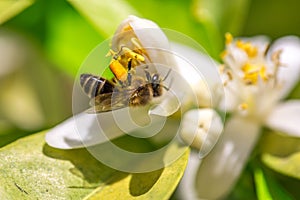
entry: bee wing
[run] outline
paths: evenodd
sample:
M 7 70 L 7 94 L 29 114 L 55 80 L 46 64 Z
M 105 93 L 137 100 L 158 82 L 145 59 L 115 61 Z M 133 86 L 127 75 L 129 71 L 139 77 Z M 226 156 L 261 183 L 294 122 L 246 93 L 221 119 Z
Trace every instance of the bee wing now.
M 92 106 L 91 108 L 87 110 L 87 112 L 92 113 L 106 112 L 123 108 L 129 106 L 129 101 L 131 96 L 134 91 L 133 89 L 126 89 L 128 90 L 117 91 L 117 92 L 101 94 L 97 96 L 90 101 L 90 103 Z

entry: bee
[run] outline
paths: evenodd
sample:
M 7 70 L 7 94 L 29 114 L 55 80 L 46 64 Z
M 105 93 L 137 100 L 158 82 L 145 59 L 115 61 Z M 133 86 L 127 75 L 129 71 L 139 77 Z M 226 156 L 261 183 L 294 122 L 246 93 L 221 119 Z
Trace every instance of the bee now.
M 88 112 L 97 113 L 120 109 L 126 107 L 131 107 L 144 106 L 150 103 L 153 98 L 160 97 L 163 93 L 163 89 L 169 90 L 170 89 L 163 85 L 163 82 L 167 77 L 171 71 L 170 70 L 164 78 L 161 78 L 158 73 L 151 74 L 145 70 L 145 77 L 140 76 L 136 75 L 132 77 L 131 84 L 125 87 L 119 84 L 115 81 L 110 81 L 102 77 L 97 76 L 90 74 L 81 74 L 80 79 L 80 83 L 83 90 L 91 99 L 90 103 L 92 107 Z
M 102 77 L 97 76 L 90 74 L 81 74 L 80 79 L 80 84 L 82 88 L 85 93 L 89 98 L 93 98 L 101 94 L 110 93 L 112 93 L 115 87 L 115 83 L 112 82 Z

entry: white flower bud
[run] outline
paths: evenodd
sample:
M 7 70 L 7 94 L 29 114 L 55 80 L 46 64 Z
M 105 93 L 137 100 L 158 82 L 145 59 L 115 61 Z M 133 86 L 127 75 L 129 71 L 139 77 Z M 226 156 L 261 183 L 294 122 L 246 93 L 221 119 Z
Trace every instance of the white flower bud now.
M 201 154 L 205 153 L 206 154 L 212 147 L 216 142 L 218 138 L 222 131 L 223 127 L 222 121 L 220 117 L 214 110 L 210 109 L 193 109 L 184 114 L 181 128 L 180 135 L 184 142 L 201 151 Z

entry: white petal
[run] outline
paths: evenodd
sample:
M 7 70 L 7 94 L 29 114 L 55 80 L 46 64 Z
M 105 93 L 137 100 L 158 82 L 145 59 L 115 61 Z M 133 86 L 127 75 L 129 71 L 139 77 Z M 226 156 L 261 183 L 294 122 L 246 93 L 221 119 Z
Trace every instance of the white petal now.
M 207 55 L 197 50 L 187 46 L 181 44 L 175 43 L 171 43 L 171 48 L 173 52 L 179 74 L 182 76 L 192 89 L 193 93 L 197 99 L 199 106 L 208 106 L 217 105 L 219 97 L 223 94 L 223 90 L 219 91 L 220 88 L 222 88 L 222 82 L 218 72 L 218 64 L 211 58 Z
M 231 44 L 227 45 L 226 50 L 228 54 L 225 56 L 224 61 L 225 63 L 237 72 L 239 72 L 245 63 L 248 62 L 249 58 L 246 52 L 237 46 L 236 43 L 237 40 L 241 40 L 243 42 L 250 42 L 253 46 L 257 48 L 258 52 L 258 55 L 263 55 L 265 50 L 267 47 L 269 43 L 269 38 L 265 36 L 261 35 L 262 36 L 234 38 L 234 40 Z
M 155 106 L 149 110 L 149 115 L 150 115 L 169 116 L 175 113 L 180 107 L 181 103 L 175 94 L 170 91 L 165 95 L 164 94 L 163 98 L 162 102 Z
M 72 117 L 63 122 L 52 129 L 46 134 L 46 142 L 53 147 L 63 149 L 71 149 L 91 146 L 109 141 L 125 134 L 143 138 L 150 137 L 156 134 L 164 127 L 166 119 L 165 117 L 157 115 L 148 115 L 149 106 L 137 107 L 136 108 L 128 107 L 122 109 L 96 114 L 92 114 L 83 112 Z
M 169 58 L 170 54 L 163 53 L 170 50 L 170 48 L 168 39 L 162 30 L 157 24 L 152 21 L 131 15 L 123 21 L 119 26 L 116 31 L 112 40 L 112 50 L 113 48 L 116 52 L 122 44 L 131 49 L 137 48 L 132 43 L 131 39 L 135 37 L 139 40 L 141 47 L 145 49 L 150 57 L 152 63 L 158 63 L 163 64 L 171 67 L 173 63 L 172 58 Z
M 121 130 L 116 127 L 111 127 L 111 132 L 108 137 L 103 134 L 99 133 L 99 126 L 98 119 L 96 114 L 89 114 L 85 112 L 76 115 L 68 119 L 50 130 L 46 135 L 45 139 L 48 145 L 56 148 L 63 149 L 68 149 L 81 148 L 87 146 L 95 145 L 96 144 L 105 142 L 109 140 L 120 136 L 124 134 Z M 110 123 L 107 120 L 106 123 Z
M 259 135 L 259 125 L 251 121 L 246 121 L 246 119 L 233 116 L 227 123 L 224 129 L 224 132 L 216 145 L 210 154 L 205 158 L 203 160 L 199 168 L 196 179 L 196 183 L 198 195 L 200 198 L 209 199 L 219 199 L 228 194 L 235 184 L 254 146 Z
M 282 65 L 279 69 L 278 76 L 278 83 L 282 83 L 281 96 L 283 98 L 291 91 L 299 79 L 300 75 L 300 39 L 297 37 L 292 36 L 288 36 L 279 39 L 274 42 L 270 49 L 270 54 L 279 50 L 282 50 L 282 53 L 280 55 L 280 62 L 283 66 Z
M 259 36 L 249 37 L 244 37 L 238 38 L 246 42 L 250 42 L 253 46 L 257 47 L 258 51 L 258 53 L 264 53 L 266 49 L 270 42 L 270 38 L 266 37 L 268 36 L 262 35 L 257 35 Z
M 240 102 L 241 101 L 240 96 L 243 96 L 243 91 L 244 93 L 245 89 L 242 84 L 238 79 L 234 79 L 234 80 L 228 82 L 226 86 L 224 86 L 224 95 L 222 95 L 222 96 L 219 107 L 221 110 L 226 111 L 232 112 L 235 111 L 238 106 L 238 105 Z
M 160 49 L 169 49 L 169 43 L 168 39 L 158 25 L 152 21 L 145 19 L 140 18 L 133 16 L 129 16 L 129 23 L 132 28 L 144 47 L 148 48 L 152 48 L 152 47 Z
M 184 115 L 181 126 L 180 135 L 183 140 L 186 144 L 198 149 L 202 157 L 210 151 L 217 141 L 219 137 L 222 132 L 223 126 L 222 121 L 218 114 L 214 110 L 210 109 L 195 109 L 187 112 Z
M 177 195 L 179 199 L 192 200 L 197 200 L 197 194 L 195 186 L 195 182 L 196 180 L 195 178 L 197 174 L 197 170 L 201 162 L 201 160 L 196 152 L 192 151 L 189 158 L 188 164 L 184 173 L 183 177 L 180 182 L 176 195 Z
M 200 78 L 205 78 L 205 80 L 208 84 L 214 86 L 218 81 L 219 83 L 220 79 L 218 71 L 218 63 L 206 54 L 203 53 L 197 50 L 187 46 L 180 44 L 172 42 L 171 44 L 171 48 L 175 55 L 176 61 L 177 62 L 179 67 L 179 71 L 187 80 L 191 85 L 197 84 Z
M 272 112 L 270 114 L 266 121 L 266 125 L 272 129 L 283 132 L 291 136 L 293 136 L 300 137 L 300 126 L 299 128 L 300 120 L 300 101 L 298 100 L 291 100 L 280 104 L 276 106 Z

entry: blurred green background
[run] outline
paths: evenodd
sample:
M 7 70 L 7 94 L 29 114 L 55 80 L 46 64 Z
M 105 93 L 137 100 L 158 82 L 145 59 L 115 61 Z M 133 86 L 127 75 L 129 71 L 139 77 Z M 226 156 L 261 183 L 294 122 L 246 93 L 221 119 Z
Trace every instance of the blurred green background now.
M 219 56 L 223 48 L 224 34 L 229 31 L 235 36 L 251 36 L 261 34 L 266 35 L 273 39 L 287 35 L 300 35 L 300 1 L 294 0 L 198 0 L 149 0 L 145 1 L 127 0 L 88 0 L 84 1 L 76 0 L 71 1 L 57 0 L 0 0 L 0 136 L 0 147 L 5 145 L 19 138 L 51 127 L 72 115 L 72 87 L 78 69 L 85 58 L 94 47 L 112 35 L 117 26 L 127 15 L 132 14 L 152 20 L 162 27 L 172 29 L 186 34 L 201 44 L 213 58 L 219 60 Z M 246 193 L 249 200 L 256 197 L 256 193 L 253 187 L 254 183 L 252 174 L 253 168 L 263 165 L 253 158 L 241 179 L 239 185 L 229 197 L 239 199 Z M 289 196 L 300 197 L 300 193 L 294 188 L 299 185 L 298 179 L 276 174 L 270 176 L 273 182 Z M 272 147 L 270 152 L 280 155 L 280 144 L 273 148 L 272 144 L 283 139 L 267 135 L 259 145 L 264 147 L 269 142 Z M 299 85 L 290 96 L 294 98 L 300 98 Z M 296 138 L 291 141 L 296 147 L 286 154 L 293 153 L 300 143 Z M 281 185 L 292 183 L 294 187 L 285 187 Z M 269 174 L 276 172 L 265 169 Z

